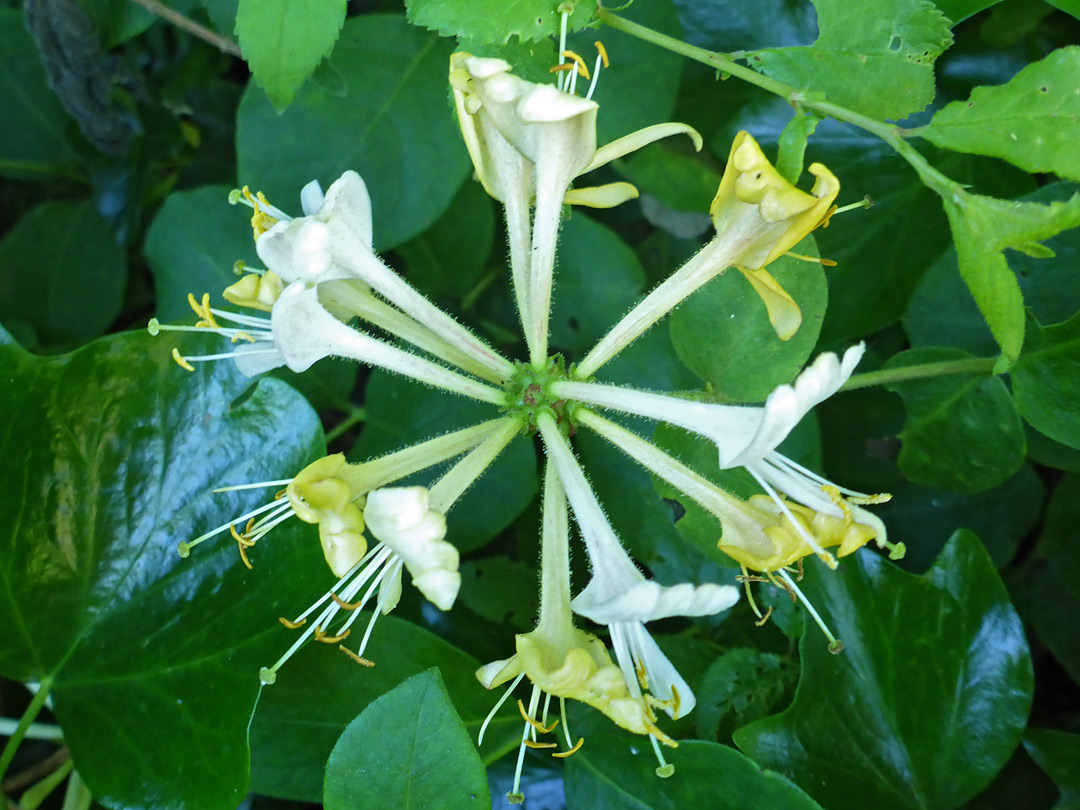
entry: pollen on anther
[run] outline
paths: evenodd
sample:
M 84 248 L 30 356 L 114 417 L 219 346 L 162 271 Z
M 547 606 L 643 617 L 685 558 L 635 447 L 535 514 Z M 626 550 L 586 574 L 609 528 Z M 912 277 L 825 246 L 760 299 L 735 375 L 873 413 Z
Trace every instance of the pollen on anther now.
M 195 370 L 193 366 L 180 354 L 178 348 L 174 347 L 172 351 L 172 358 L 180 367 L 189 372 L 194 372 Z
M 317 625 L 314 630 L 314 639 L 320 642 L 330 644 L 336 644 L 346 639 L 351 633 L 351 629 L 347 629 L 341 634 L 333 636 L 327 635 L 324 629 Z
M 306 619 L 301 619 L 298 621 L 294 622 L 283 617 L 279 617 L 279 621 L 288 629 L 297 629 L 306 623 Z
M 553 753 L 552 756 L 556 758 L 566 758 L 577 752 L 582 746 L 584 742 L 584 737 L 581 737 L 575 745 L 569 751 Z
M 590 74 L 583 58 L 575 52 L 569 50 L 565 50 L 561 54 L 570 59 L 576 64 L 578 73 L 585 79 L 590 79 Z
M 335 593 L 331 591 L 330 594 L 332 600 L 341 608 L 347 610 L 356 610 L 362 606 L 362 602 L 351 603 L 342 599 Z
M 610 65 L 608 54 L 604 45 L 600 41 L 596 41 L 594 44 L 598 51 L 601 58 L 603 67 L 607 69 Z
M 365 658 L 350 650 L 343 645 L 339 645 L 339 649 L 349 657 L 361 665 L 370 668 L 375 666 L 375 662 Z

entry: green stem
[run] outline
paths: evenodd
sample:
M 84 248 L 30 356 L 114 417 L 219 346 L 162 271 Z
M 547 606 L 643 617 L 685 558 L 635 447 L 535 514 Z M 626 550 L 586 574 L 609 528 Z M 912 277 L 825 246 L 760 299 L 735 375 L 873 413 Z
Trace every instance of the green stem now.
M 356 425 L 366 420 L 366 409 L 353 407 L 347 417 L 325 434 L 325 440 L 327 444 L 331 443 Z
M 886 142 L 912 166 L 926 185 L 943 197 L 963 191 L 960 185 L 932 167 L 924 157 L 904 139 L 905 130 L 895 125 L 876 120 L 834 103 L 815 100 L 806 92 L 738 64 L 730 55 L 697 47 L 665 35 L 600 8 L 597 13 L 598 19 L 608 26 L 690 59 L 707 65 L 726 75 L 738 78 L 783 98 L 797 108 L 809 109 L 851 124 L 872 133 Z
M 51 677 L 42 678 L 40 687 L 22 716 L 17 727 L 0 754 L 0 780 L 2 780 L 15 755 L 18 748 L 34 720 L 44 705 L 48 697 L 52 681 Z
M 928 363 L 881 370 L 852 376 L 840 390 L 845 391 L 873 386 L 952 374 L 974 374 L 991 373 L 998 358 L 966 358 L 957 360 Z

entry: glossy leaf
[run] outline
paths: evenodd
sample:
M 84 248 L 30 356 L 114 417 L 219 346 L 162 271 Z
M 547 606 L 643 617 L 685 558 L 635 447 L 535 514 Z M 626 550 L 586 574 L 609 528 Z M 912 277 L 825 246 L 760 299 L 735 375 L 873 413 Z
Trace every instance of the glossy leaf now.
M 730 649 L 711 663 L 696 694 L 697 704 L 695 710 L 698 735 L 706 739 L 728 743 L 734 730 L 783 707 L 791 695 L 798 677 L 798 667 L 791 659 L 749 647 Z
M 808 621 L 801 644 L 802 674 L 794 703 L 782 714 L 748 725 L 734 734 L 737 745 L 760 764 L 786 774 L 832 810 L 851 808 L 954 808 L 983 788 L 1003 765 L 1019 741 L 1031 706 L 1032 666 L 1021 624 L 978 538 L 963 530 L 955 535 L 924 578 L 903 573 L 876 554 L 864 550 L 846 559 L 835 573 L 813 560 L 801 587 L 845 647 L 841 655 L 832 656 L 818 628 Z
M 700 160 L 677 152 L 662 145 L 654 145 L 633 154 L 617 164 L 618 171 L 642 193 L 652 195 L 674 211 L 693 212 L 706 215 L 719 186 L 721 174 Z
M 330 54 L 345 19 L 347 0 L 322 0 L 314 4 L 300 0 L 239 0 L 235 28 L 241 49 L 255 80 L 263 89 L 273 105 L 279 112 L 286 108 L 322 59 Z
M 828 100 L 876 118 L 900 119 L 923 109 L 934 97 L 933 63 L 952 43 L 948 19 L 928 0 L 881 0 L 855 5 L 839 0 L 815 0 L 818 17 L 819 37 L 812 45 L 803 47 L 771 48 L 749 52 L 749 64 L 767 75 L 803 90 L 825 93 Z
M 1045 328 L 1035 322 L 1030 323 L 1028 338 L 1024 353 L 1011 374 L 1016 405 L 1021 415 L 1039 431 L 1054 440 L 1074 448 L 1080 448 L 1080 427 L 1077 423 L 1074 404 L 1080 393 L 1080 314 L 1063 323 Z
M 1045 255 L 1041 241 L 1080 224 L 1080 193 L 1065 202 L 1054 202 L 1047 205 L 1031 202 L 1006 201 L 967 193 L 957 187 L 951 197 L 943 201 L 957 247 L 960 272 L 1001 349 L 1005 369 L 1017 359 L 1023 342 L 1024 328 L 1023 300 L 1015 275 L 1006 262 L 1004 249 L 1011 248 L 1033 255 Z
M 545 0 L 514 0 L 510 3 L 500 0 L 407 0 L 408 19 L 412 23 L 438 32 L 445 37 L 457 36 L 473 39 L 481 43 L 505 44 L 513 37 L 525 42 L 529 42 L 559 35 L 562 18 L 555 5 Z M 568 29 L 574 30 L 588 23 L 595 12 L 596 0 L 574 0 L 568 22 Z
M 128 272 L 126 255 L 104 220 L 89 202 L 48 202 L 35 208 L 22 218 L 0 244 L 0 322 L 18 334 L 32 335 L 38 345 L 66 345 L 96 337 L 106 332 L 120 313 Z
M 471 807 L 487 809 L 491 806 L 484 769 L 474 745 L 450 701 L 447 691 L 437 670 L 428 670 L 408 679 L 372 703 L 346 728 L 327 761 L 324 803 L 327 810 L 355 810 L 376 796 L 379 804 L 404 810 L 463 810 Z
M 907 416 L 904 428 L 899 437 L 903 442 L 899 458 L 900 467 L 911 482 L 959 492 L 978 492 L 997 485 L 1016 472 L 1023 461 L 1026 451 L 1023 427 L 1007 388 L 999 378 L 982 373 L 934 376 L 887 384 L 887 389 L 898 393 L 904 401 Z M 924 364 L 956 362 L 971 358 L 960 350 L 943 348 L 910 349 L 892 357 L 885 367 L 892 369 Z
M 376 370 L 371 373 L 366 391 L 366 418 L 364 430 L 349 456 L 354 460 L 368 459 L 455 429 L 468 427 L 499 415 L 493 406 L 426 387 L 398 376 Z M 536 458 L 532 444 L 524 435 L 515 438 L 483 475 L 455 504 L 447 517 L 448 528 L 447 539 L 464 552 L 478 548 L 496 536 L 516 518 L 532 499 L 538 489 Z M 427 483 L 434 480 L 435 470 L 415 475 L 415 483 Z
M 251 727 L 253 788 L 261 793 L 294 800 L 319 801 L 322 794 L 326 762 L 338 740 L 349 724 L 379 697 L 407 679 L 436 667 L 454 706 L 463 719 L 473 740 L 499 695 L 486 691 L 473 675 L 481 662 L 431 633 L 392 614 L 378 619 L 366 655 L 376 666 L 368 668 L 357 665 L 331 645 L 313 644 L 301 651 L 282 668 L 274 685 L 264 688 Z M 482 752 L 486 756 L 512 746 L 520 738 L 521 722 L 516 712 L 504 711 L 489 726 Z M 318 586 L 296 604 L 279 608 L 293 616 L 322 593 Z M 279 626 L 274 635 L 277 648 L 283 652 L 291 642 L 290 633 Z M 358 619 L 357 628 L 367 627 L 369 613 Z M 378 737 L 390 742 L 395 735 L 387 731 Z M 321 587 L 332 585 L 330 577 Z
M 550 341 L 554 347 L 581 353 L 593 346 L 632 307 L 645 286 L 645 276 L 636 255 L 612 230 L 581 213 L 577 213 L 562 227 L 550 322 Z
M 956 101 L 939 110 L 920 135 L 936 145 L 954 150 L 1003 158 L 1030 172 L 1052 172 L 1069 179 L 1080 180 L 1080 156 L 1074 146 L 1080 137 L 1080 96 L 1075 93 L 1077 76 L 1080 72 L 1080 46 L 1058 49 L 1042 60 L 1029 65 L 1005 85 L 997 87 L 976 87 L 967 101 Z
M 1054 810 L 1073 810 L 1080 805 L 1080 777 L 1077 773 L 1076 763 L 1080 761 L 1080 734 L 1042 728 L 1038 729 L 1032 728 L 1025 734 L 1024 747 L 1031 756 L 1056 783 L 1060 792 L 1058 801 L 1054 806 Z
M 718 396 L 733 401 L 760 402 L 778 385 L 791 381 L 812 354 L 819 334 L 828 296 L 825 274 L 820 265 L 784 256 L 769 265 L 768 270 L 802 310 L 802 325 L 790 340 L 781 342 L 769 321 L 765 306 L 747 279 L 738 270 L 730 269 L 697 291 L 672 314 L 670 324 L 672 342 L 681 360 L 712 387 Z M 813 237 L 808 237 L 793 248 L 794 253 L 818 256 Z
M 0 175 L 21 177 L 60 176 L 78 176 L 80 159 L 69 138 L 77 130 L 48 85 L 34 42 L 26 28 L 24 16 L 18 9 L 0 7 L 0 50 L 5 56 L 0 62 L 0 106 L 9 125 L 0 127 Z
M 280 382 L 265 379 L 255 387 L 226 363 L 206 364 L 190 376 L 171 361 L 166 343 L 135 333 L 99 340 L 73 354 L 47 359 L 34 358 L 9 341 L 0 347 L 4 377 L 18 381 L 3 400 L 0 451 L 23 462 L 0 471 L 3 513 L 17 516 L 0 536 L 0 571 L 11 587 L 4 591 L 0 651 L 5 676 L 22 680 L 53 679 L 51 698 L 77 768 L 96 798 L 107 805 L 134 808 L 234 808 L 246 792 L 248 776 L 247 724 L 259 689 L 257 670 L 269 657 L 278 604 L 293 599 L 326 570 L 319 548 L 298 525 L 283 525 L 249 554 L 256 569 L 245 571 L 229 538 L 197 547 L 186 561 L 177 556 L 176 545 L 270 498 L 260 490 L 215 496 L 213 487 L 291 476 L 321 450 L 321 434 L 313 413 L 296 393 Z
M 659 779 L 655 773 L 657 762 L 649 744 L 643 738 L 591 735 L 579 753 L 568 759 L 566 771 L 567 807 L 602 808 L 606 810 L 663 810 L 700 805 L 707 795 L 708 806 L 717 810 L 743 810 L 749 806 L 759 810 L 818 810 L 819 805 L 792 783 L 777 773 L 759 768 L 755 763 L 732 748 L 711 742 L 688 740 L 680 741 L 678 749 L 667 752 L 666 759 L 675 766 L 675 773 L 667 779 Z
M 242 182 L 264 191 L 271 201 L 287 212 L 300 213 L 295 202 L 303 185 L 317 178 L 325 189 L 347 169 L 357 170 L 365 180 L 372 199 L 375 247 L 382 252 L 428 229 L 446 210 L 471 167 L 446 98 L 446 71 L 452 44 L 408 25 L 403 18 L 390 15 L 371 15 L 348 20 L 334 49 L 333 63 L 346 87 L 342 96 L 312 85 L 301 90 L 288 110 L 279 116 L 260 91 L 249 85 L 237 113 L 238 174 Z

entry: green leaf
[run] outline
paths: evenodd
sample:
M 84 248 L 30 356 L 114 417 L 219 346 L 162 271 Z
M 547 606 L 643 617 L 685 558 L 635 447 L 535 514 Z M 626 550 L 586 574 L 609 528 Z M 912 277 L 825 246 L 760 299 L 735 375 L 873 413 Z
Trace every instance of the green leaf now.
M 536 565 L 498 555 L 473 562 L 467 561 L 461 564 L 462 584 L 458 600 L 479 616 L 496 624 L 509 620 L 514 627 L 523 631 L 529 631 L 534 627 L 539 605 L 535 593 L 537 578 Z
M 1076 92 L 1076 77 L 1080 72 L 1080 46 L 1057 49 L 1041 61 L 1028 65 L 1006 84 L 998 87 L 976 87 L 967 101 L 955 101 L 938 111 L 928 126 L 918 131 L 920 135 L 936 145 L 954 150 L 1003 158 L 1029 172 L 1054 172 L 1064 178 L 1080 181 L 1080 158 L 1074 146 L 1080 138 L 1080 96 Z
M 498 416 L 498 411 L 490 405 L 429 388 L 402 377 L 376 370 L 371 373 L 367 387 L 365 404 L 367 415 L 364 429 L 357 444 L 349 454 L 352 460 L 368 459 L 452 430 L 470 426 Z M 447 539 L 463 552 L 474 550 L 494 538 L 522 512 L 538 491 L 536 459 L 532 443 L 524 435 L 515 438 L 475 484 L 458 500 L 447 517 L 448 526 Z M 436 470 L 421 473 L 407 481 L 425 484 L 435 479 Z
M 255 80 L 263 89 L 276 110 L 282 112 L 325 56 L 329 56 L 345 19 L 347 0 L 321 0 L 315 4 L 302 0 L 239 0 L 235 29 L 241 49 Z
M 955 241 L 961 274 L 1002 351 L 1003 360 L 1011 365 L 1020 354 L 1024 333 L 1024 315 L 1022 295 L 1016 278 L 1006 261 L 1004 250 L 1010 248 L 1031 253 L 1035 244 L 1080 224 L 1080 194 L 1073 195 L 1068 201 L 1045 204 L 1002 200 L 970 194 L 957 187 L 943 201 Z
M 78 177 L 83 173 L 76 168 L 82 160 L 69 141 L 69 131 L 74 131 L 73 121 L 65 112 L 56 96 L 49 87 L 33 40 L 27 30 L 23 12 L 14 8 L 0 8 L 0 52 L 5 56 L 0 62 L 0 106 L 9 125 L 0 127 L 0 175 L 20 177 L 36 177 L 51 175 Z
M 1080 734 L 1070 733 L 1051 729 L 1031 728 L 1025 735 L 1023 743 L 1026 750 L 1044 771 L 1054 780 L 1060 791 L 1058 802 L 1054 806 L 1054 810 L 1076 810 L 1080 805 L 1080 777 L 1077 772 L 1076 763 L 1080 761 Z
M 788 775 L 831 810 L 854 808 L 954 808 L 978 792 L 1000 769 L 1020 740 L 1032 701 L 1032 665 L 1021 624 L 977 536 L 961 531 L 952 540 L 924 578 L 904 573 L 866 549 L 846 558 L 835 573 L 813 559 L 801 588 L 846 647 L 841 655 L 830 655 L 820 631 L 809 621 L 800 646 L 802 674 L 794 703 L 782 714 L 749 725 L 734 733 L 737 745 L 760 764 Z
M 990 355 L 997 349 L 993 337 L 959 274 L 955 250 L 950 247 L 930 267 L 913 293 L 903 319 L 905 332 L 914 346 L 952 346 L 979 355 Z M 1072 228 L 1045 240 L 1045 246 L 1055 255 L 1045 258 L 1037 258 L 1017 252 L 1009 254 L 1009 265 L 1016 273 L 1025 306 L 1040 323 L 1053 324 L 1066 320 L 1080 308 L 1080 286 L 1074 283 L 1076 262 L 1080 261 L 1080 229 Z M 1045 203 L 1068 200 L 1080 187 L 1063 181 L 1050 184 L 1022 198 L 1023 201 Z
M 784 256 L 769 265 L 769 272 L 802 309 L 802 325 L 790 340 L 781 342 L 769 321 L 765 306 L 747 279 L 735 269 L 730 269 L 698 290 L 671 315 L 670 325 L 672 342 L 681 360 L 712 387 L 717 396 L 731 401 L 760 402 L 775 386 L 792 381 L 815 349 L 829 294 L 821 265 Z M 813 237 L 808 237 L 793 248 L 793 252 L 817 257 L 818 253 Z
M 213 307 L 232 310 L 238 309 L 221 298 L 222 290 L 240 280 L 233 270 L 235 261 L 242 261 L 254 267 L 262 266 L 256 255 L 252 232 L 248 224 L 250 209 L 242 206 L 230 206 L 228 202 L 229 189 L 224 186 L 208 186 L 197 189 L 175 192 L 166 199 L 148 229 L 144 245 L 144 254 L 153 274 L 156 299 L 155 315 L 164 322 L 189 321 L 193 315 L 186 297 L 191 292 L 198 300 L 204 292 L 210 292 Z
M 1080 0 L 1046 0 L 1050 5 L 1080 20 Z
M 347 169 L 355 169 L 363 176 L 372 198 L 375 247 L 382 252 L 423 232 L 434 224 L 449 206 L 471 166 L 447 101 L 446 76 L 451 44 L 407 25 L 403 18 L 391 15 L 370 15 L 347 20 L 335 49 L 333 63 L 347 87 L 344 97 L 312 85 L 301 89 L 287 111 L 279 116 L 261 93 L 249 85 L 237 113 L 238 176 L 263 192 L 285 212 L 298 212 L 299 191 L 309 180 L 318 179 L 325 189 Z
M 102 45 L 107 49 L 120 44 L 142 33 L 161 18 L 140 5 L 129 0 L 85 0 L 85 7 L 93 19 Z M 170 9 L 186 16 L 200 5 L 199 0 L 173 0 L 168 4 Z
M 661 144 L 653 144 L 616 163 L 616 169 L 642 193 L 654 196 L 668 207 L 676 211 L 698 213 L 705 217 L 719 186 L 721 174 L 700 160 L 674 151 Z
M 841 0 L 815 0 L 818 16 L 819 36 L 813 45 L 751 51 L 746 55 L 750 65 L 769 76 L 804 90 L 825 93 L 828 100 L 875 118 L 901 119 L 926 107 L 934 98 L 933 63 L 953 43 L 948 20 L 929 0 L 875 0 L 869 3 L 852 4 Z
M 677 749 L 666 753 L 666 757 L 676 768 L 670 779 L 660 779 L 654 774 L 657 762 L 649 745 L 641 737 L 609 736 L 590 736 L 581 750 L 567 760 L 566 789 L 567 807 L 602 808 L 606 810 L 666 810 L 670 808 L 699 806 L 707 793 L 709 807 L 722 810 L 819 810 L 819 805 L 788 780 L 776 773 L 761 769 L 749 759 L 731 748 L 713 742 L 682 740 Z
M 933 376 L 887 384 L 886 388 L 900 395 L 904 401 L 907 415 L 905 426 L 899 437 L 903 442 L 898 465 L 912 482 L 964 493 L 979 492 L 1000 484 L 1018 470 L 1027 451 L 1022 424 L 1005 384 L 997 377 L 977 373 Z M 907 350 L 889 359 L 884 368 L 893 369 L 916 365 L 963 361 L 972 357 L 966 353 L 949 347 Z
M 491 804 L 484 768 L 473 744 L 451 702 L 438 670 L 432 669 L 414 676 L 373 702 L 346 728 L 327 761 L 324 800 L 326 810 L 351 810 L 368 804 L 369 798 L 376 797 L 378 805 L 406 810 L 460 810 L 471 807 L 487 809 Z
M 794 116 L 784 129 L 779 138 L 778 145 L 778 155 L 776 165 L 777 171 L 792 184 L 797 183 L 803 172 L 805 151 L 808 139 L 816 129 L 819 119 L 809 113 L 803 113 Z
M 696 721 L 699 737 L 727 742 L 735 729 L 761 718 L 780 708 L 788 702 L 798 679 L 798 667 L 790 658 L 748 647 L 730 649 L 710 665 L 697 692 Z
M 10 585 L 2 592 L 0 652 L 4 676 L 21 680 L 53 679 L 54 709 L 79 772 L 100 803 L 128 808 L 234 808 L 248 790 L 247 724 L 259 690 L 258 669 L 279 649 L 277 611 L 329 577 L 318 545 L 297 521 L 281 526 L 249 553 L 256 569 L 246 572 L 231 540 L 205 543 L 182 561 L 175 546 L 272 498 L 265 490 L 213 495 L 214 487 L 292 476 L 323 448 L 317 419 L 300 397 L 282 383 L 266 379 L 254 386 L 227 363 L 205 364 L 191 375 L 175 367 L 165 344 L 137 332 L 99 340 L 72 354 L 46 359 L 32 357 L 10 342 L 0 347 L 3 377 L 16 380 L 0 403 L 0 452 L 21 462 L 0 469 L 0 510 L 11 517 L 0 534 L 0 576 Z
M 394 615 L 379 618 L 366 654 L 376 665 L 371 668 L 359 666 L 332 646 L 314 645 L 298 653 L 280 672 L 275 683 L 263 690 L 251 725 L 252 787 L 260 793 L 302 801 L 320 801 L 326 761 L 345 728 L 377 698 L 412 677 L 432 667 L 438 668 L 452 701 L 474 737 L 499 696 L 484 689 L 473 675 L 481 662 L 431 633 Z M 489 726 L 483 749 L 485 756 L 514 746 L 514 737 L 520 743 L 521 721 L 516 712 L 502 712 Z M 289 642 L 288 632 L 279 629 L 277 643 L 284 650 Z M 366 627 L 371 614 L 358 618 L 357 628 Z M 389 742 L 395 735 L 388 732 L 379 736 Z M 513 642 L 508 635 L 505 649 L 510 650 Z M 311 593 L 308 598 L 313 601 L 319 594 Z
M 492 202 L 478 182 L 466 182 L 461 187 L 446 213 L 428 230 L 396 249 L 405 261 L 407 270 L 406 275 L 411 284 L 432 299 L 452 297 L 459 300 L 465 297 L 478 282 L 492 253 L 495 237 L 495 214 Z M 504 239 L 500 232 L 500 246 Z M 469 234 L 464 240 L 462 234 Z
M 1080 393 L 1080 312 L 1066 322 L 1045 328 L 1035 322 L 1031 322 L 1024 352 L 1011 373 L 1016 406 L 1022 416 L 1034 427 L 1049 438 L 1071 447 L 1080 449 L 1080 426 L 1077 422 L 1075 404 Z
M 36 345 L 60 345 L 83 341 L 104 334 L 120 314 L 127 278 L 127 257 L 104 220 L 89 202 L 47 202 L 36 207 L 24 216 L 0 243 L 0 321 L 19 334 L 32 335 Z
M 952 22 L 954 26 L 977 13 L 1002 1 L 1000 0 L 934 0 L 937 6 Z
M 436 31 L 444 37 L 467 37 L 484 44 L 505 44 L 514 36 L 524 43 L 559 35 L 562 17 L 557 10 L 560 4 L 551 0 L 459 0 L 406 0 L 408 18 L 411 23 Z M 597 5 L 596 0 L 572 0 L 572 11 L 568 20 L 568 30 L 575 30 L 585 25 L 591 20 Z
M 645 285 L 645 274 L 635 254 L 615 232 L 579 212 L 563 224 L 550 319 L 550 340 L 553 345 L 566 350 L 581 352 L 593 346 L 636 302 Z

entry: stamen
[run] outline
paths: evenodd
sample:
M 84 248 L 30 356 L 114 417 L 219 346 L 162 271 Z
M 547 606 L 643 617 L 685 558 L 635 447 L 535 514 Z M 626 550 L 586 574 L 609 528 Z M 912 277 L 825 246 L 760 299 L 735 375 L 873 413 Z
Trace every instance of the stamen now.
M 558 747 L 557 743 L 551 742 L 536 742 L 531 740 L 527 740 L 523 743 L 531 749 L 549 749 Z
M 569 732 L 567 719 L 566 718 L 565 699 L 562 697 L 559 698 L 560 704 L 560 712 L 563 728 L 564 737 L 568 746 L 571 746 L 571 736 Z
M 522 672 L 512 681 L 510 685 L 496 703 L 485 719 L 478 734 L 478 747 L 482 745 L 484 735 L 488 726 L 495 715 L 509 697 L 512 692 L 524 677 L 526 673 Z
M 247 556 L 244 544 L 239 544 L 238 547 L 239 551 L 242 561 L 248 570 L 253 570 L 253 566 Z
M 536 711 L 540 693 L 540 688 L 534 685 L 532 691 L 528 713 L 525 712 L 522 702 L 518 700 L 519 709 L 526 722 L 523 733 L 516 766 L 515 775 L 512 791 L 507 794 L 508 801 L 513 804 L 521 804 L 524 800 L 524 796 L 520 791 L 520 781 L 526 747 L 530 732 L 535 733 L 535 722 L 531 717 Z
M 676 686 L 672 685 L 671 688 L 673 696 L 672 700 L 673 704 L 672 709 L 673 715 L 673 719 L 678 719 L 679 715 L 679 711 L 681 704 L 681 700 Z
M 351 630 L 345 629 L 342 633 L 333 636 L 327 635 L 323 627 L 319 626 L 315 626 L 314 631 L 314 639 L 319 642 L 330 644 L 337 644 L 344 640 L 351 634 Z
M 750 586 L 751 581 L 758 581 L 758 578 L 750 576 L 745 565 L 742 565 L 743 576 L 736 578 L 743 582 L 748 602 L 755 615 L 764 622 L 762 615 L 754 599 Z
M 351 603 L 343 600 L 335 593 L 331 590 L 330 595 L 332 600 L 340 607 L 345 610 L 353 611 L 361 607 L 364 602 L 359 602 Z
M 605 47 L 601 41 L 596 41 L 594 44 L 598 51 L 604 68 L 608 68 L 610 66 L 609 57 Z
M 575 52 L 570 50 L 564 50 L 561 55 L 570 59 L 575 63 L 577 72 L 581 74 L 584 79 L 590 79 L 590 74 L 583 58 Z
M 597 84 L 600 72 L 601 66 L 605 68 L 609 67 L 609 61 L 607 52 L 603 45 L 599 40 L 594 43 L 598 51 L 598 55 L 594 66 L 593 77 L 586 95 L 585 99 L 591 99 Z
M 291 484 L 293 479 L 283 479 L 283 480 L 253 483 L 223 487 L 212 490 L 213 493 L 220 493 L 245 490 L 260 488 L 267 488 L 277 486 Z
M 180 367 L 189 372 L 194 372 L 194 368 L 179 352 L 178 348 L 174 347 L 172 351 L 172 358 Z
M 747 468 L 759 484 L 780 508 L 782 512 L 788 519 L 797 532 L 808 544 L 811 548 L 830 568 L 836 570 L 837 562 L 833 555 L 820 546 L 817 542 L 799 521 L 794 516 L 783 499 L 778 494 L 772 486 L 752 469 Z
M 759 621 L 755 622 L 755 626 L 760 627 L 764 626 L 768 621 L 773 611 L 773 606 L 770 605 L 764 615 Z
M 570 14 L 566 11 L 562 11 L 561 16 L 559 50 L 560 54 L 559 59 L 559 66 L 565 65 L 565 57 L 563 54 L 566 48 L 567 26 Z M 565 85 L 565 77 L 560 74 L 557 81 L 557 88 L 564 91 Z
M 784 254 L 782 254 L 801 261 L 819 264 L 826 267 L 832 267 L 837 266 L 837 262 L 833 260 L 809 256 L 801 254 L 797 254 L 789 251 Z
M 291 505 L 282 504 L 277 502 L 271 502 L 261 506 L 210 531 L 191 541 L 182 541 L 178 547 L 181 551 L 181 556 L 186 557 L 191 548 L 210 538 L 228 530 L 232 530 L 234 525 L 250 519 L 256 516 L 272 510 L 281 510 L 274 515 L 268 517 L 274 518 L 278 514 L 291 511 Z
M 253 546 L 256 542 L 248 538 L 248 534 L 253 526 L 254 519 L 251 519 L 247 526 L 244 534 L 238 534 L 233 524 L 229 525 L 229 530 L 232 536 L 238 543 L 240 545 L 246 548 Z
M 201 302 L 197 302 L 193 294 L 189 293 L 187 297 L 188 302 L 193 311 L 200 319 L 196 326 L 205 328 L 209 328 L 217 330 L 221 328 L 214 318 L 214 314 L 209 305 L 210 298 L 209 293 L 204 293 L 202 297 Z
M 833 635 L 811 603 L 806 598 L 797 585 L 785 571 L 781 570 L 779 573 L 780 576 L 797 596 L 821 630 L 829 640 L 829 651 L 833 654 L 838 654 L 843 651 L 844 646 L 842 642 Z
M 288 629 L 297 629 L 306 623 L 306 618 L 302 618 L 297 621 L 291 621 L 283 617 L 279 617 L 279 621 Z
M 526 722 L 541 734 L 547 734 L 554 730 L 559 721 L 557 720 L 549 727 L 536 720 L 526 712 L 523 702 L 519 699 L 517 702 L 520 714 Z M 535 707 L 531 707 L 531 712 L 535 712 Z
M 552 756 L 556 758 L 566 758 L 574 754 L 582 747 L 584 740 L 583 736 L 572 748 L 564 752 L 553 753 Z
M 365 658 L 353 652 L 343 645 L 338 648 L 349 657 L 361 665 L 370 668 L 375 666 L 375 662 Z

